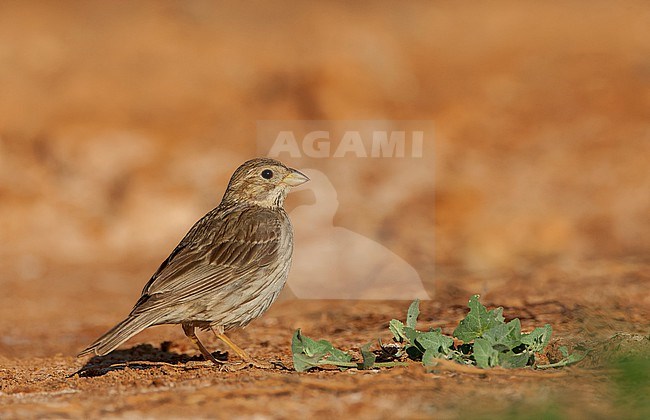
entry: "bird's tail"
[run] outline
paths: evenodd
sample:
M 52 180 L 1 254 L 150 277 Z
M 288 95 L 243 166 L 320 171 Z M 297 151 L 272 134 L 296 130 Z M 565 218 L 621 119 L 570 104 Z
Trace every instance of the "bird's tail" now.
M 98 339 L 90 346 L 78 354 L 78 357 L 93 353 L 97 355 L 102 356 L 110 352 L 127 340 L 139 332 L 153 324 L 153 319 L 147 313 L 134 316 L 130 316 L 118 324 Z

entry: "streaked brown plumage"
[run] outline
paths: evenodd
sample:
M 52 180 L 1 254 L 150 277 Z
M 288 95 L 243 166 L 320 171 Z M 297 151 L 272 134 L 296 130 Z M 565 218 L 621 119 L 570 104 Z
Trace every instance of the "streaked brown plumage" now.
M 285 283 L 291 262 L 293 243 L 292 228 L 288 217 L 282 206 L 290 187 L 309 181 L 305 175 L 272 159 L 260 158 L 245 162 L 234 172 L 219 206 L 208 213 L 194 225 L 145 286 L 140 297 L 128 317 L 83 351 L 80 356 L 92 353 L 104 356 L 137 333 L 150 326 L 164 324 L 181 324 L 186 335 L 194 341 L 206 359 L 219 363 L 195 336 L 194 328 L 210 329 L 248 363 L 253 360 L 225 336 L 223 332 L 236 327 L 243 327 L 266 311 L 277 297 Z

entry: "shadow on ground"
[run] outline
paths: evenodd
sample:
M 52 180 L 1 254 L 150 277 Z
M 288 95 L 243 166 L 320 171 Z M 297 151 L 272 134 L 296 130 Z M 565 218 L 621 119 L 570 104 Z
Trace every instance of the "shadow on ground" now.
M 80 369 L 69 376 L 71 377 L 78 375 L 81 377 L 93 377 L 102 376 L 112 371 L 119 371 L 127 368 L 139 370 L 145 370 L 165 364 L 177 365 L 192 362 L 205 362 L 202 355 L 190 356 L 186 354 L 180 354 L 169 351 L 170 342 L 163 342 L 159 349 L 149 344 L 142 344 L 123 350 L 116 350 L 104 356 L 94 356 Z M 216 359 L 224 362 L 228 360 L 228 352 L 217 352 L 212 353 Z

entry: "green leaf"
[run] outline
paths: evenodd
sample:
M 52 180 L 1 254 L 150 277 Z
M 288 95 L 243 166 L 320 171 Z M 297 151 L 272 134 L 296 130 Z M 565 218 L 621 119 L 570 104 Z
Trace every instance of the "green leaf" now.
M 488 311 L 479 301 L 479 295 L 473 295 L 470 299 L 468 304 L 470 311 L 465 319 L 461 320 L 459 325 L 454 331 L 452 335 L 465 342 L 468 342 L 478 338 L 482 337 L 485 332 L 496 326 L 504 323 L 504 318 L 502 314 L 504 308 L 498 308 Z
M 519 319 L 515 318 L 506 324 L 500 324 L 493 327 L 484 333 L 483 336 L 492 346 L 496 350 L 502 352 L 508 351 L 522 344 L 521 325 Z
M 313 367 L 318 366 L 318 362 L 324 355 L 319 353 L 315 348 L 315 343 L 307 337 L 301 335 L 300 329 L 297 329 L 292 338 L 292 343 L 291 347 L 292 349 L 294 369 L 299 372 L 303 372 Z
M 393 333 L 395 341 L 400 343 L 404 341 L 407 337 L 404 333 L 404 325 L 401 321 L 394 319 L 390 321 L 389 326 L 389 330 Z
M 474 351 L 474 356 L 477 366 L 481 368 L 487 368 L 497 366 L 499 361 L 499 352 L 493 348 L 489 342 L 485 339 L 481 338 L 477 338 L 474 343 L 473 349 Z
M 376 356 L 371 350 L 370 352 L 370 347 L 371 343 L 368 343 L 360 348 L 363 361 L 360 365 L 360 369 L 371 369 L 374 365 L 376 360 Z
M 412 328 L 408 327 L 404 327 L 404 334 L 406 338 L 404 341 L 404 350 L 410 359 L 419 360 L 425 351 L 419 346 L 416 343 L 417 340 L 423 333 Z
M 589 352 L 583 353 L 573 353 L 569 355 L 564 359 L 558 362 L 546 365 L 540 365 L 534 366 L 538 369 L 543 369 L 554 368 L 565 367 L 570 365 L 575 364 L 581 361 L 586 357 Z
M 415 329 L 417 321 L 417 319 L 420 313 L 419 308 L 419 301 L 417 298 L 416 300 L 412 302 L 408 309 L 406 322 L 406 326 L 410 328 Z
M 565 358 L 569 356 L 569 351 L 567 347 L 565 346 L 560 346 L 558 349 L 563 356 Z
M 343 367 L 338 363 L 348 364 L 353 359 L 350 355 L 336 348 L 329 342 L 325 340 L 316 341 L 308 337 L 301 334 L 301 330 L 297 329 L 292 338 L 292 349 L 294 369 L 299 372 L 303 372 L 311 368 L 329 364 L 337 365 Z
M 428 357 L 439 357 L 447 355 L 454 343 L 452 338 L 442 334 L 440 330 L 431 331 L 420 333 L 418 337 L 415 340 L 415 344 L 418 345 L 423 352 Z M 423 363 L 425 360 L 425 356 L 423 356 Z
M 424 353 L 422 357 L 422 362 L 424 366 L 431 366 L 436 364 L 435 359 L 438 359 L 440 355 L 434 350 L 430 349 L 429 349 L 424 352 Z
M 352 360 L 352 356 L 346 352 L 343 351 L 332 346 L 332 344 L 325 340 L 321 340 L 318 342 L 323 342 L 327 343 L 329 356 L 326 357 L 325 362 L 349 362 Z
M 416 343 L 423 353 L 422 360 L 424 366 L 429 366 L 435 364 L 434 359 L 443 357 L 455 359 L 457 355 L 460 358 L 460 352 L 451 349 L 454 343 L 451 337 L 443 335 L 439 329 L 423 333 L 420 334 L 416 340 Z
M 410 327 L 404 327 L 403 331 L 406 338 L 407 343 L 412 345 L 415 344 L 415 340 L 423 333 Z
M 400 342 L 398 343 L 405 342 L 411 343 L 416 335 L 415 328 L 419 314 L 419 300 L 415 299 L 410 305 L 407 313 L 406 326 L 401 321 L 394 319 L 389 322 L 389 329 L 393 334 L 395 341 Z
M 543 327 L 535 328 L 532 332 L 527 334 L 523 334 L 521 338 L 522 343 L 528 346 L 529 350 L 535 353 L 541 353 L 548 344 L 551 338 L 552 334 L 552 328 L 548 323 Z
M 499 365 L 505 368 L 522 368 L 526 366 L 530 360 L 531 354 L 527 351 L 520 353 L 515 353 L 510 351 L 503 353 L 499 354 Z
M 455 362 L 466 365 L 474 365 L 476 361 L 471 359 L 469 354 L 464 354 L 463 352 L 453 349 L 452 349 L 447 357 L 451 360 L 455 361 Z M 425 359 L 424 355 L 423 357 L 423 361 Z

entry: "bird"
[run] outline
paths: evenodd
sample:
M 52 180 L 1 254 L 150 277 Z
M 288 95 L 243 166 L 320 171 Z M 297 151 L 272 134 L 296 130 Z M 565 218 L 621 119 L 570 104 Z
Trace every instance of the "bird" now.
M 217 365 L 226 363 L 216 359 L 206 348 L 195 333 L 195 329 L 210 330 L 227 345 L 248 365 L 263 367 L 224 334 L 230 329 L 243 327 L 264 313 L 277 298 L 286 281 L 292 260 L 293 242 L 293 229 L 288 216 L 283 207 L 284 201 L 290 189 L 309 181 L 308 176 L 271 158 L 256 158 L 247 161 L 236 169 L 229 182 L 220 204 L 196 222 L 148 281 L 129 315 L 80 353 L 79 357 L 91 354 L 104 356 L 141 331 L 151 326 L 166 324 L 180 324 L 186 336 L 197 346 L 203 357 Z

